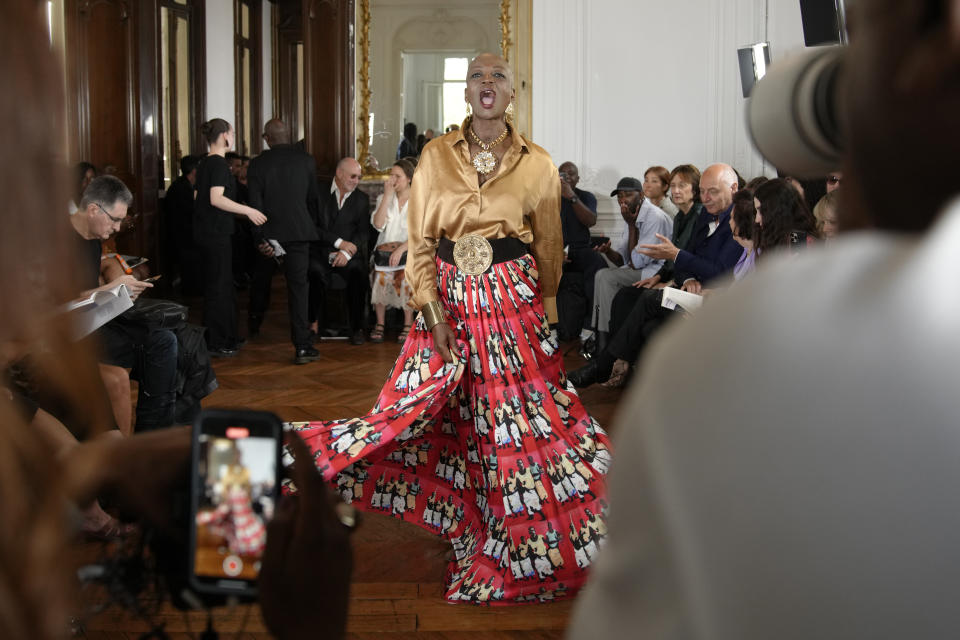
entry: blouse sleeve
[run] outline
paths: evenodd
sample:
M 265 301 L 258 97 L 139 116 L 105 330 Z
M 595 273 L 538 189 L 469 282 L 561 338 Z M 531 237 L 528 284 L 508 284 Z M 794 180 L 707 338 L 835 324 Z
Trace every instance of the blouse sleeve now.
M 377 196 L 376 202 L 372 210 L 370 217 L 370 225 L 377 231 L 381 233 L 389 221 L 389 212 L 382 228 L 377 227 L 374 222 L 377 212 L 384 197 L 384 193 Z
M 554 169 L 546 172 L 541 182 L 541 196 L 538 204 L 530 216 L 530 223 L 534 238 L 531 247 L 531 251 L 537 262 L 539 274 L 539 282 L 542 295 L 544 308 L 550 323 L 556 323 L 558 319 L 556 305 L 556 297 L 563 266 L 563 251 L 562 228 L 560 217 L 560 208 L 561 188 L 558 172 Z M 553 163 L 548 163 L 551 168 Z
M 431 237 L 426 230 L 431 183 L 433 179 L 432 160 L 433 152 L 427 147 L 421 157 L 411 184 L 411 193 L 408 202 L 407 222 L 408 226 L 408 257 L 405 269 L 405 275 L 413 291 L 412 301 L 417 308 L 421 308 L 426 304 L 439 299 L 436 281 L 437 274 L 434 259 L 438 238 Z

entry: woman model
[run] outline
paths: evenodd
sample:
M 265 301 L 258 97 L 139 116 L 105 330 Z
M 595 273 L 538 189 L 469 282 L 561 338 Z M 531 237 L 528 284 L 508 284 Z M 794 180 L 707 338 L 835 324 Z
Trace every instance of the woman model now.
M 416 165 L 411 159 L 402 159 L 397 161 L 391 169 L 390 178 L 385 182 L 383 195 L 379 198 L 376 209 L 371 219 L 371 224 L 379 233 L 376 247 L 374 272 L 372 278 L 371 300 L 374 305 L 376 316 L 376 324 L 370 335 L 371 342 L 378 343 L 383 342 L 385 325 L 385 311 L 388 306 L 402 310 L 404 315 L 404 327 L 397 339 L 403 343 L 412 327 L 413 310 L 409 303 L 413 292 L 404 274 L 408 242 L 407 217 L 411 183 Z
M 556 600 L 576 593 L 605 536 L 605 475 L 609 461 L 608 438 L 586 411 L 566 378 L 558 348 L 547 323 L 556 319 L 555 295 L 562 267 L 559 176 L 548 154 L 510 128 L 505 114 L 514 96 L 511 70 L 501 57 L 482 53 L 469 66 L 465 96 L 474 113 L 457 129 L 424 147 L 408 206 L 409 248 L 406 272 L 421 312 L 372 411 L 362 418 L 297 425 L 325 478 L 352 490 L 343 497 L 362 509 L 384 511 L 451 540 L 454 553 L 446 578 L 446 599 L 491 604 L 510 604 Z
M 236 202 L 236 185 L 224 156 L 233 145 L 234 131 L 231 125 L 223 119 L 216 118 L 202 124 L 201 132 L 208 144 L 209 152 L 201 161 L 197 169 L 196 182 L 194 237 L 202 255 L 204 286 L 203 323 L 207 330 L 207 346 L 212 356 L 235 356 L 240 343 L 237 327 L 237 315 L 232 262 L 232 237 L 235 230 L 235 216 L 247 217 L 254 225 L 263 225 L 268 219 L 258 210 Z

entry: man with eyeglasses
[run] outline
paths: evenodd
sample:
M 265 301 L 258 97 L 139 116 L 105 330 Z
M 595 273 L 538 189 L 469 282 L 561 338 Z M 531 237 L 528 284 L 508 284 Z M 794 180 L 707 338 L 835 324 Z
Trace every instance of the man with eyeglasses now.
M 170 329 L 156 329 L 128 322 L 121 316 L 108 322 L 96 331 L 100 361 L 132 370 L 130 375 L 139 382 L 135 429 L 141 431 L 171 426 L 174 420 L 177 355 L 177 338 Z M 85 288 L 84 297 L 96 290 L 105 290 L 123 283 L 128 290 L 132 300 L 153 285 L 123 273 L 116 261 L 102 258 L 102 241 L 108 239 L 120 229 L 134 198 L 128 188 L 115 176 L 106 175 L 95 178 L 85 190 L 77 213 L 69 219 L 78 236 L 79 279 Z

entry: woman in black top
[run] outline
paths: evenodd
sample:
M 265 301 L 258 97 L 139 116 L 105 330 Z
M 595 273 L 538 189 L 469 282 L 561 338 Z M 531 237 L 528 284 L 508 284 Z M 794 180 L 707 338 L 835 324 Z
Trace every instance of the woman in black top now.
M 236 202 L 236 185 L 224 156 L 233 145 L 235 135 L 232 126 L 223 119 L 215 118 L 202 125 L 201 132 L 208 142 L 209 154 L 202 159 L 197 169 L 194 238 L 202 254 L 204 275 L 203 323 L 207 330 L 208 349 L 213 356 L 231 356 L 236 354 L 239 343 L 236 304 L 232 274 L 232 252 L 231 237 L 234 232 L 234 216 L 245 216 L 257 227 L 268 219 L 256 209 Z

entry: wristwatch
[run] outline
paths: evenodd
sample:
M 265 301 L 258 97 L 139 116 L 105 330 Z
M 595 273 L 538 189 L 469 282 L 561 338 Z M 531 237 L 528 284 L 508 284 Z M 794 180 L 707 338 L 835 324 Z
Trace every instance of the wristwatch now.
M 570 200 L 571 203 L 575 203 L 578 202 L 578 198 L 575 194 Z

